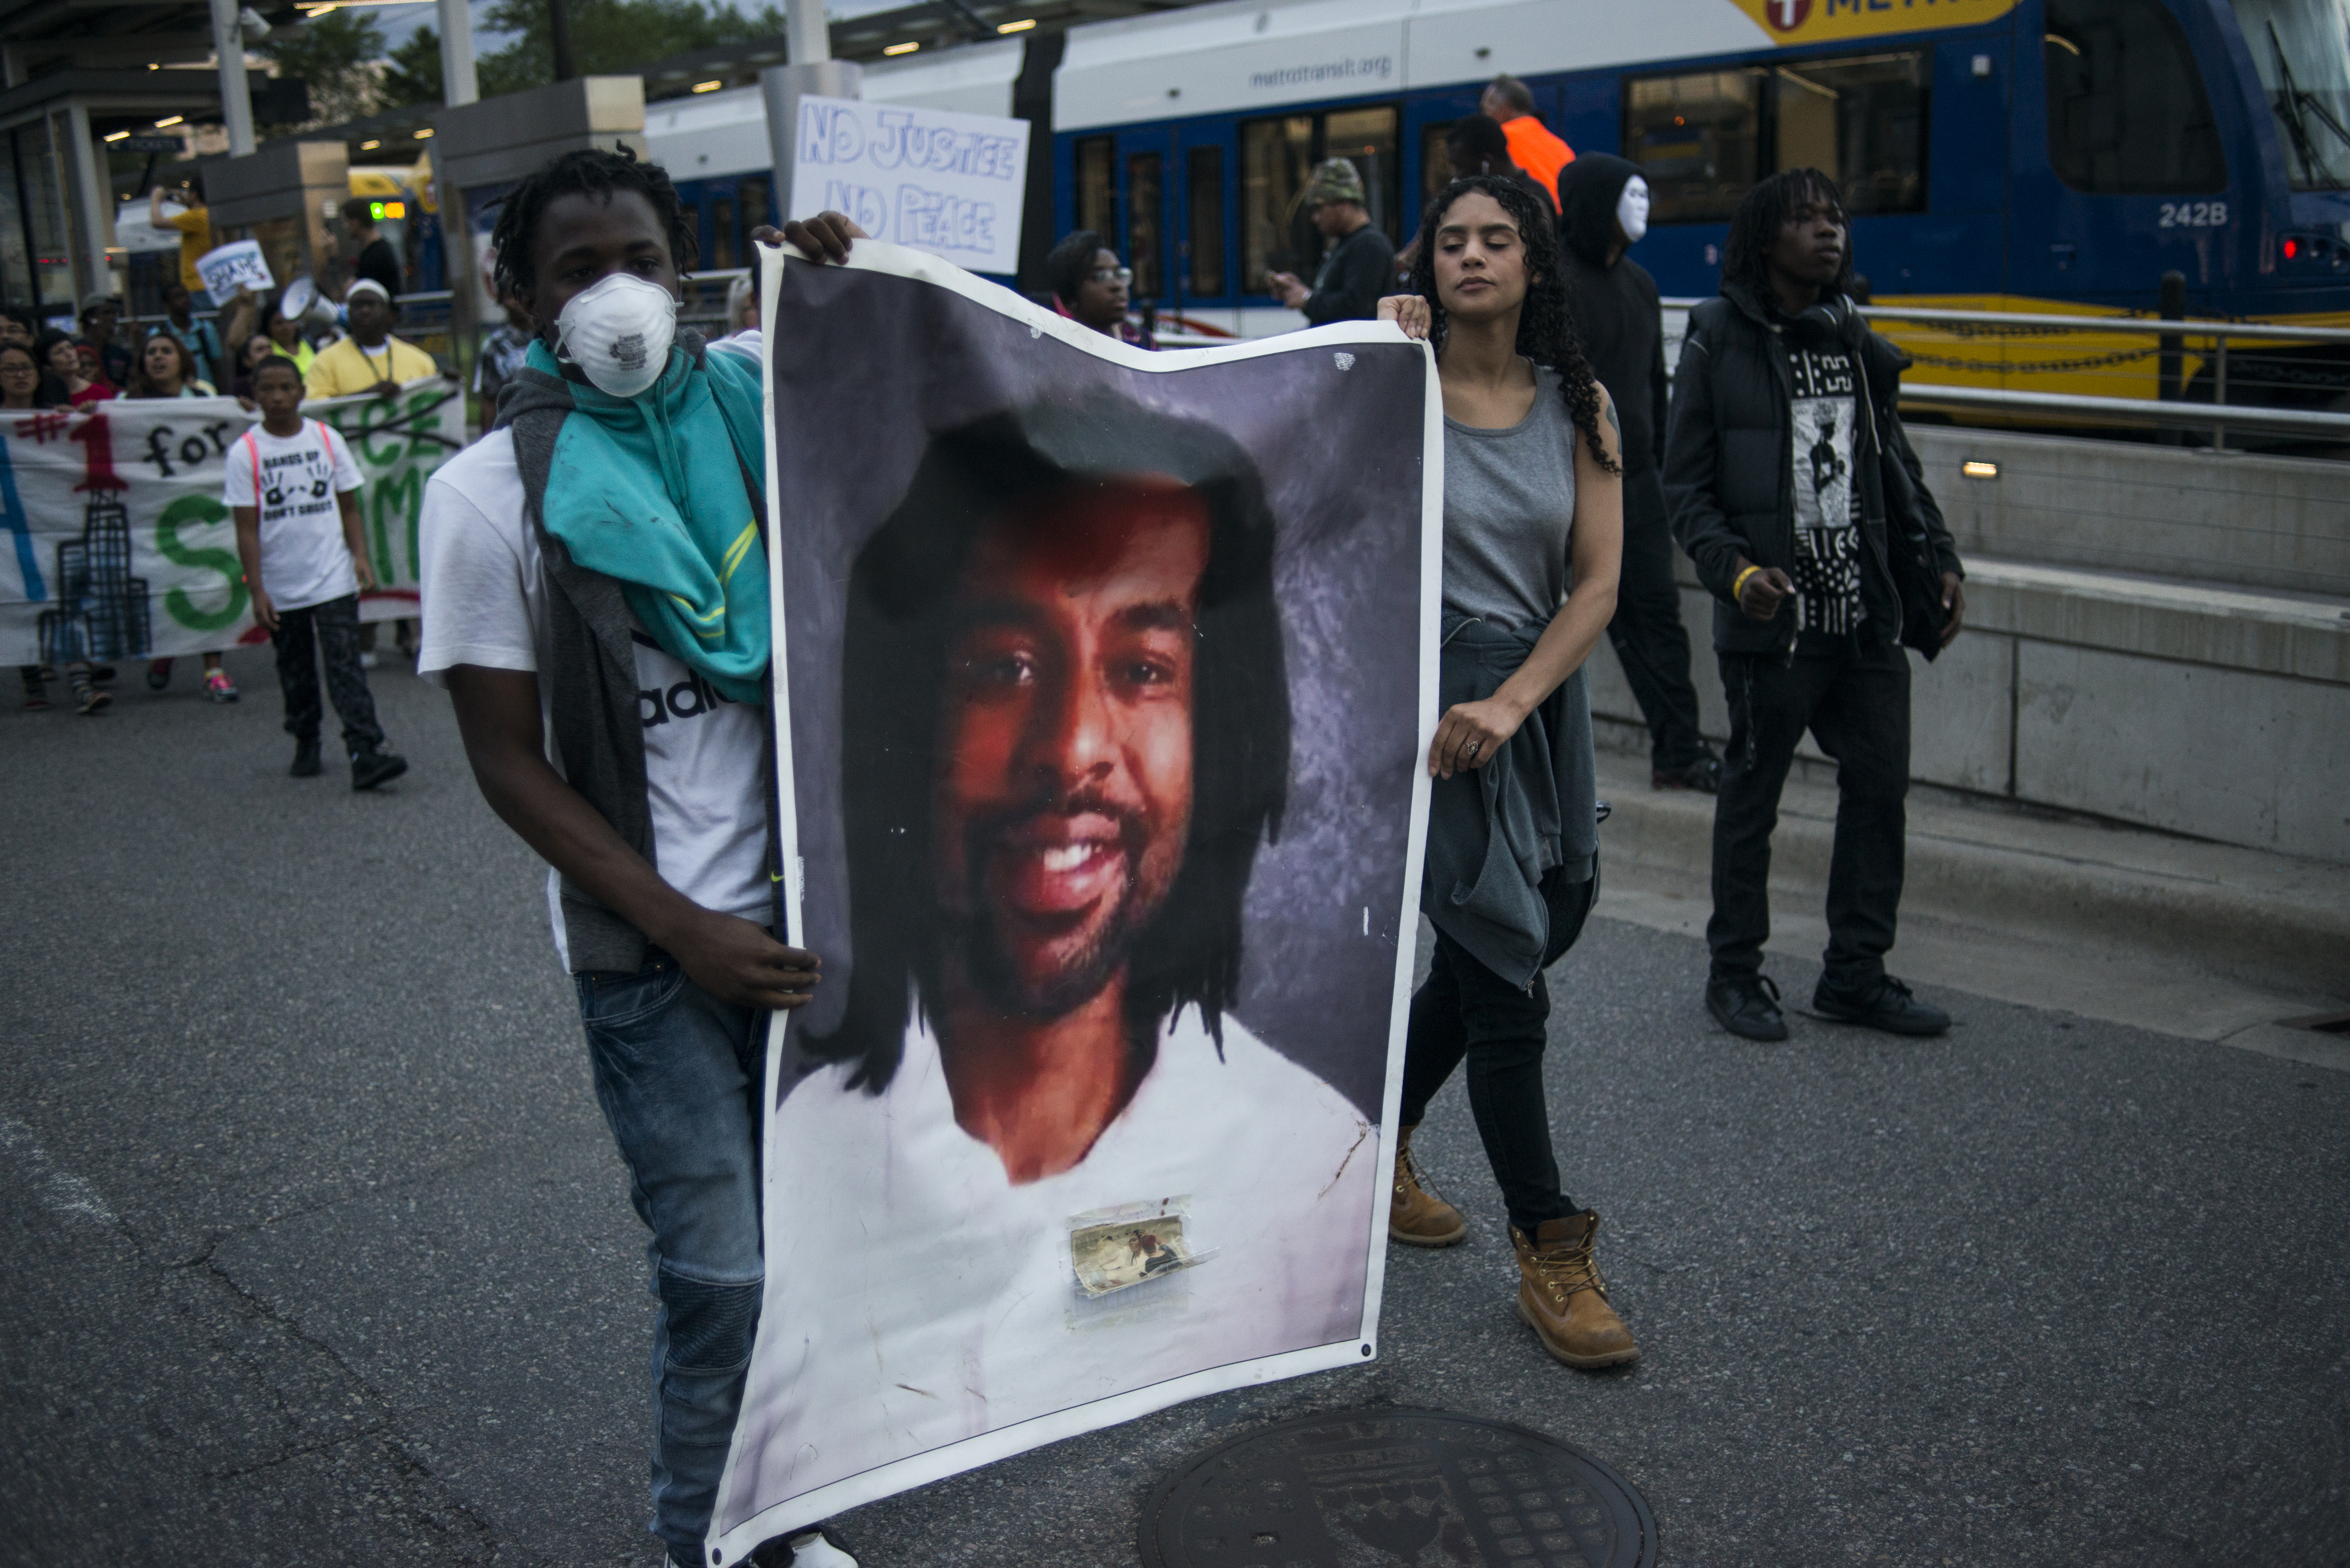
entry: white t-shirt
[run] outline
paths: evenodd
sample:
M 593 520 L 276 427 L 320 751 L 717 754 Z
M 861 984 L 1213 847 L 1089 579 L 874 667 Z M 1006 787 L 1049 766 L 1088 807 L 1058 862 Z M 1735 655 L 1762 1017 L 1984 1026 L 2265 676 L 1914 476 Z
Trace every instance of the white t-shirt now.
M 762 779 L 765 710 L 724 699 L 703 679 L 638 629 L 635 652 L 656 869 L 671 887 L 704 908 L 767 923 L 771 918 Z M 536 535 L 529 522 L 510 430 L 497 430 L 441 466 L 427 485 L 420 519 L 421 637 L 417 671 L 438 685 L 455 664 L 539 673 L 543 719 L 551 706 L 546 587 Z M 569 966 L 557 875 L 550 871 L 547 896 L 556 950 Z M 549 759 L 560 769 L 550 727 Z
M 1129 1103 L 1074 1168 L 1014 1187 L 993 1149 L 958 1125 L 935 1038 L 918 1023 L 908 1031 L 902 1064 L 879 1096 L 847 1086 L 852 1066 L 827 1066 L 795 1085 L 774 1114 L 768 1147 L 788 1153 L 788 1171 L 769 1168 L 771 1204 L 788 1199 L 788 1220 L 770 1230 L 764 1301 L 721 1529 L 737 1524 L 759 1504 L 1076 1404 L 1235 1362 L 1347 1340 L 1360 1333 L 1372 1210 L 1382 1177 L 1378 1133 L 1338 1092 L 1224 1017 L 1222 1054 L 1189 1007 L 1162 1032 L 1155 1062 Z M 1215 1256 L 1170 1276 L 1090 1300 L 1076 1290 L 1067 1240 L 1073 1218 L 1116 1206 L 1187 1198 L 1186 1246 Z
M 258 508 L 262 584 L 277 610 L 297 610 L 358 593 L 359 586 L 335 495 L 361 489 L 364 482 L 344 438 L 318 421 L 305 419 L 297 435 L 280 438 L 256 424 L 232 444 L 226 456 L 224 501 L 228 506 Z

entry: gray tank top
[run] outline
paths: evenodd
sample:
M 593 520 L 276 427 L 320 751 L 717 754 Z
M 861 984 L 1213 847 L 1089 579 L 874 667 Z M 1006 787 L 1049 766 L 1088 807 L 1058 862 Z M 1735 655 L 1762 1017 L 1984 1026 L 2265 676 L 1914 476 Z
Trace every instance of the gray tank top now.
M 1443 604 L 1452 611 L 1536 633 L 1553 619 L 1570 591 L 1569 543 L 1575 504 L 1575 452 L 1580 437 L 1562 399 L 1558 375 L 1537 366 L 1534 404 L 1521 423 L 1504 430 L 1478 429 L 1445 418 Z

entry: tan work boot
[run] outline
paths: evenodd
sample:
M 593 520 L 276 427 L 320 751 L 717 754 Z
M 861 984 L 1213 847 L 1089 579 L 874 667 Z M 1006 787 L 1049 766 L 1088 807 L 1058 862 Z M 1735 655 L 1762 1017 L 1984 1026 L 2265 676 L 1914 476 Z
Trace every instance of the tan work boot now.
M 1390 1213 L 1390 1238 L 1415 1246 L 1439 1247 L 1455 1244 L 1465 1237 L 1465 1220 L 1458 1210 L 1426 1190 L 1409 1150 L 1414 1127 L 1401 1127 L 1394 1171 L 1394 1189 Z
M 1511 1231 L 1522 1272 L 1517 1310 L 1553 1356 L 1571 1367 L 1596 1368 L 1637 1360 L 1639 1353 L 1627 1327 L 1608 1303 L 1607 1283 L 1596 1267 L 1592 1250 L 1599 1216 L 1587 1210 L 1542 1223 L 1532 1240 L 1514 1226 Z

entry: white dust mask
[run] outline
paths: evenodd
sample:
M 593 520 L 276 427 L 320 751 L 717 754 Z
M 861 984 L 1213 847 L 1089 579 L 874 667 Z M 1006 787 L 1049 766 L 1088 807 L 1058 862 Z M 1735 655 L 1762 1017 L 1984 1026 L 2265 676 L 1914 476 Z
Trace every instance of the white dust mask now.
M 1648 228 L 1650 205 L 1650 193 L 1645 179 L 1636 174 L 1627 181 L 1619 197 L 1616 212 L 1617 219 L 1627 244 L 1636 244 L 1642 238 Z
M 668 289 L 631 273 L 615 272 L 571 298 L 556 319 L 556 356 L 577 366 L 596 388 L 616 398 L 632 398 L 655 383 L 665 370 L 675 333 L 678 300 Z

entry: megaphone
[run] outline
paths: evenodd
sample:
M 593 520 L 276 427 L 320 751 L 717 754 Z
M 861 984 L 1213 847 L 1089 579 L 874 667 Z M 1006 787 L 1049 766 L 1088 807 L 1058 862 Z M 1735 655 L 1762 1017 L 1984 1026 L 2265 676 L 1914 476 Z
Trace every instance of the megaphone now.
M 319 292 L 313 278 L 306 275 L 292 279 L 286 286 L 279 303 L 279 313 L 282 317 L 295 321 L 309 330 L 322 330 L 331 327 L 335 322 L 335 307 Z

